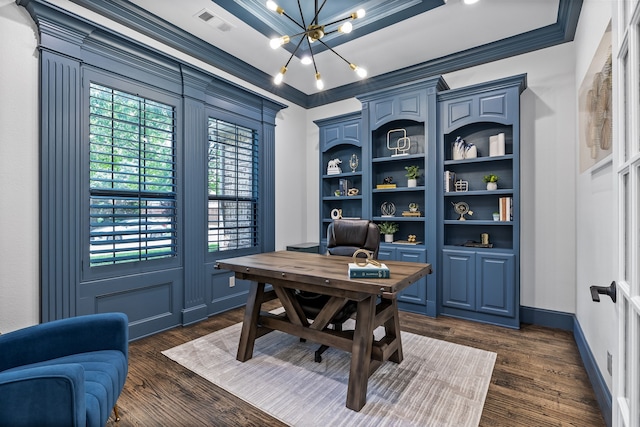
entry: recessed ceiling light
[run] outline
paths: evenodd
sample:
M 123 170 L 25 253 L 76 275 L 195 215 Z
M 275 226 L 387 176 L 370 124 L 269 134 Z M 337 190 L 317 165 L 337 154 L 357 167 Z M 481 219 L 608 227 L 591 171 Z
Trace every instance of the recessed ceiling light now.
M 464 4 L 469 5 L 473 4 L 478 2 L 480 0 L 463 0 Z

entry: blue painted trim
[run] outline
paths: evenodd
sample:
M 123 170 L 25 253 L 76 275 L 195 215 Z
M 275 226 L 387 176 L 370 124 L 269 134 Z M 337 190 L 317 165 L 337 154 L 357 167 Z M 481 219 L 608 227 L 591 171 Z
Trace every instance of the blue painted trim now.
M 577 319 L 574 314 L 531 307 L 521 306 L 520 311 L 521 322 L 523 323 L 559 329 L 572 332 L 578 348 L 582 361 L 598 402 L 600 409 L 607 426 L 612 426 L 612 397 L 607 385 L 599 369 L 595 359 Z
M 583 0 L 560 0 L 556 23 L 524 33 L 494 42 L 391 72 L 318 93 L 308 95 L 288 85 L 275 86 L 272 82 L 271 76 L 213 46 L 125 0 L 70 0 L 75 3 L 144 34 L 167 45 L 194 57 L 305 108 L 311 108 L 354 97 L 362 93 L 374 91 L 430 76 L 447 73 L 526 53 L 564 43 L 573 40 L 582 6 Z
M 574 331 L 575 316 L 570 313 L 561 312 L 525 306 L 520 306 L 520 317 L 521 323 L 530 324 L 552 328 L 561 329 L 567 331 Z
M 602 375 L 599 369 L 578 321 L 574 316 L 575 321 L 573 331 L 575 340 L 584 366 L 593 388 L 602 414 L 607 426 L 612 426 L 612 396 Z

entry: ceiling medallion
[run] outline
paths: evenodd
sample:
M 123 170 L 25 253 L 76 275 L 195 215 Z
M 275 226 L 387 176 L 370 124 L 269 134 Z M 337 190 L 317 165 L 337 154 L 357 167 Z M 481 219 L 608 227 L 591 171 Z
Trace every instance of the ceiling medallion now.
M 366 70 L 350 62 L 321 40 L 325 35 L 337 32 L 347 34 L 351 32 L 354 26 L 349 21 L 364 17 L 365 13 L 364 9 L 360 9 L 341 19 L 321 25 L 318 21 L 318 15 L 328 0 L 323 0 L 322 5 L 318 6 L 318 0 L 315 1 L 314 15 L 311 21 L 308 25 L 305 21 L 300 3 L 300 0 L 298 0 L 298 8 L 300 12 L 300 22 L 294 19 L 272 0 L 268 0 L 266 4 L 268 9 L 286 17 L 297 25 L 302 31 L 291 36 L 285 35 L 272 39 L 270 43 L 271 48 L 276 49 L 290 42 L 292 38 L 300 36 L 298 43 L 286 64 L 280 70 L 273 80 L 276 85 L 282 82 L 288 66 L 296 52 L 305 40 L 308 44 L 311 57 L 307 59 L 304 58 L 300 61 L 304 64 L 313 63 L 315 72 L 316 86 L 318 90 L 324 89 L 324 84 L 318 71 L 311 44 L 316 42 L 320 43 L 348 64 L 351 69 L 361 78 L 365 78 L 368 75 Z M 331 29 L 332 26 L 336 26 L 335 28 Z

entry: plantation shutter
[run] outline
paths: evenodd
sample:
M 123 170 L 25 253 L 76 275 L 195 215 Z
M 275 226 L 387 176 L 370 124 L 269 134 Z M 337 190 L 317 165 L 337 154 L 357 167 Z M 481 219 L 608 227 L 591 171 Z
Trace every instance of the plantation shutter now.
M 90 266 L 146 260 L 176 256 L 176 156 L 175 152 L 176 128 L 174 107 L 92 83 L 90 89 L 90 122 L 89 126 L 90 158 Z
M 209 149 L 208 154 L 208 247 L 210 252 L 250 248 L 258 245 L 258 139 L 257 131 L 210 117 L 208 124 Z

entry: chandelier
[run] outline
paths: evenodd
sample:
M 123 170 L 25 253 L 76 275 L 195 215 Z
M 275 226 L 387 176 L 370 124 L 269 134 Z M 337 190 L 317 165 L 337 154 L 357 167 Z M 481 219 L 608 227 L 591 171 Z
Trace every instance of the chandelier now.
M 288 43 L 294 38 L 300 36 L 300 39 L 287 62 L 280 70 L 273 80 L 276 85 L 282 82 L 290 62 L 304 41 L 308 44 L 310 54 L 310 58 L 304 58 L 300 61 L 304 64 L 313 63 L 315 72 L 316 86 L 320 91 L 325 87 L 320 74 L 318 71 L 314 55 L 312 49 L 312 43 L 318 42 L 324 46 L 348 64 L 351 69 L 361 78 L 365 78 L 368 75 L 366 70 L 348 61 L 322 40 L 324 36 L 337 32 L 345 34 L 350 33 L 353 27 L 350 21 L 364 17 L 365 13 L 364 9 L 360 9 L 341 19 L 325 24 L 318 23 L 318 15 L 328 0 L 323 1 L 321 6 L 318 8 L 318 0 L 315 1 L 314 15 L 311 21 L 307 24 L 304 18 L 300 2 L 300 0 L 297 1 L 300 14 L 300 22 L 294 19 L 272 0 L 268 0 L 266 4 L 268 9 L 286 17 L 299 27 L 302 31 L 291 36 L 285 35 L 275 38 L 270 41 L 271 48 L 276 49 Z M 338 26 L 331 29 L 332 26 Z

